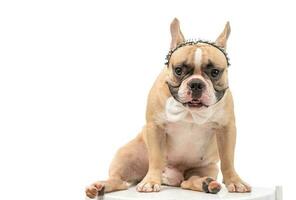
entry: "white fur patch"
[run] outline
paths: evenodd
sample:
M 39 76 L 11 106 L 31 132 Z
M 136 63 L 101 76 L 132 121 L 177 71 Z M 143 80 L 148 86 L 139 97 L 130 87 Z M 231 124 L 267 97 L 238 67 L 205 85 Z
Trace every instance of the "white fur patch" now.
M 202 50 L 199 48 L 197 48 L 195 52 L 195 58 L 194 56 L 195 64 L 198 66 L 200 66 L 202 62 Z

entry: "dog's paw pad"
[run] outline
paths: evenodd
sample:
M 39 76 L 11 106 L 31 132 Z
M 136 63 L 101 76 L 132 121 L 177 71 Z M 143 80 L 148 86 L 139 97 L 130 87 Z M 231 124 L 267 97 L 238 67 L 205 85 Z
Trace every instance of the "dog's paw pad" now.
M 213 181 L 209 183 L 208 187 L 209 193 L 215 194 L 219 192 L 221 190 L 221 186 L 217 181 Z
M 207 193 L 215 194 L 219 192 L 221 190 L 221 186 L 218 182 L 211 178 L 207 178 L 203 181 L 202 185 L 203 191 Z

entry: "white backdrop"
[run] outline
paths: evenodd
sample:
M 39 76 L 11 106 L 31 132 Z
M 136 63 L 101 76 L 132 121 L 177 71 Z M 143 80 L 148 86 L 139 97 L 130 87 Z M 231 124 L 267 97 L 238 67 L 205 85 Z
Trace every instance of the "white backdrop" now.
M 117 149 L 136 135 L 144 124 L 145 105 L 148 92 L 155 78 L 162 68 L 170 43 L 169 25 L 174 16 L 179 18 L 183 32 L 187 38 L 198 38 L 214 40 L 222 30 L 227 19 L 231 23 L 232 31 L 228 44 L 228 51 L 231 59 L 230 74 L 230 86 L 234 95 L 238 132 L 236 154 L 236 167 L 241 176 L 253 186 L 271 187 L 281 183 L 284 187 L 285 199 L 290 199 L 294 188 L 295 174 L 295 125 L 296 99 L 295 94 L 296 76 L 295 56 L 296 34 L 295 23 L 296 13 L 292 1 L 129 1 L 93 1 L 60 0 L 42 1 L 0 1 L 0 8 L 0 199 L 84 199 L 84 187 L 98 179 L 103 179 L 107 177 L 109 163 Z

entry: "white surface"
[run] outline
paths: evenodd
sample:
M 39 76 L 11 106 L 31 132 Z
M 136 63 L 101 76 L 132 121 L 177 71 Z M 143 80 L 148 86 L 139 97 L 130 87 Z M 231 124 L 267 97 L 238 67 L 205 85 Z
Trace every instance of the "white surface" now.
M 276 191 L 275 196 L 276 194 L 276 200 L 282 200 L 283 198 L 283 187 L 281 186 L 276 186 Z
M 161 191 L 157 193 L 140 193 L 135 190 L 135 187 L 133 187 L 128 190 L 120 191 L 106 194 L 102 199 L 107 200 L 219 200 L 249 200 L 276 200 L 275 193 L 275 189 L 259 188 L 253 188 L 253 191 L 250 193 L 246 193 L 242 194 L 238 193 L 228 193 L 224 186 L 221 191 L 217 194 L 208 194 L 206 193 L 187 190 L 184 190 L 180 188 L 170 187 L 162 187 Z

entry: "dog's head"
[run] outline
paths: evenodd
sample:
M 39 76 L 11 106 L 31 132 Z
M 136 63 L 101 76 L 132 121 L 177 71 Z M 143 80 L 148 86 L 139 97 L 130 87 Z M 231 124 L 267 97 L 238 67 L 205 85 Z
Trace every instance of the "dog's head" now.
M 179 21 L 175 18 L 171 24 L 171 32 L 172 38 L 171 47 L 171 51 L 168 57 L 168 72 L 167 83 L 173 97 L 182 104 L 191 108 L 197 108 L 208 107 L 215 104 L 222 99 L 223 96 L 228 87 L 228 77 L 227 73 L 228 61 L 225 51 L 227 39 L 230 33 L 230 26 L 228 22 L 223 31 L 216 40 L 215 43 L 202 42 L 202 41 L 187 43 L 180 29 Z

